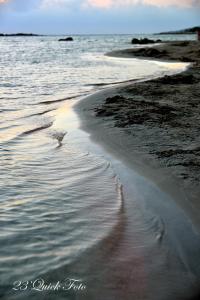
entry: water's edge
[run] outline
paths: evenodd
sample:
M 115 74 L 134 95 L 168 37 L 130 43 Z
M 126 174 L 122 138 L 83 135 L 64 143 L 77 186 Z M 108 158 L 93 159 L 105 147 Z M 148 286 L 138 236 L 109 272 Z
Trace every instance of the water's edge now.
M 198 254 L 200 249 L 200 237 L 199 232 L 195 226 L 195 213 L 188 200 L 189 196 L 182 186 L 181 182 L 175 178 L 166 170 L 160 167 L 156 161 L 149 163 L 148 155 L 144 157 L 132 149 L 130 154 L 130 143 L 127 139 L 131 138 L 118 128 L 114 128 L 112 122 L 110 123 L 95 117 L 94 113 L 92 113 L 94 107 L 97 107 L 105 98 L 115 96 L 119 88 L 128 86 L 130 84 L 123 84 L 117 87 L 112 87 L 89 96 L 76 103 L 73 108 L 80 120 L 82 130 L 88 132 L 92 141 L 101 147 L 107 152 L 108 158 L 115 167 L 115 159 L 120 160 L 122 164 L 117 173 L 119 178 L 123 178 L 123 190 L 129 191 L 127 196 L 128 202 L 131 201 L 131 187 L 134 177 L 131 171 L 136 172 L 146 180 L 147 185 L 151 184 L 159 190 L 163 192 L 164 198 L 149 203 L 150 207 L 157 216 L 161 218 L 164 225 L 164 231 L 170 244 L 182 257 L 182 261 L 187 266 L 188 274 L 193 274 L 191 283 L 192 289 L 188 287 L 191 293 L 190 296 L 199 292 L 198 283 L 199 285 L 200 271 L 199 267 L 200 263 L 200 259 Z M 183 231 L 185 235 L 181 236 Z M 158 237 L 162 240 L 163 237 Z M 167 198 L 165 199 L 166 194 Z

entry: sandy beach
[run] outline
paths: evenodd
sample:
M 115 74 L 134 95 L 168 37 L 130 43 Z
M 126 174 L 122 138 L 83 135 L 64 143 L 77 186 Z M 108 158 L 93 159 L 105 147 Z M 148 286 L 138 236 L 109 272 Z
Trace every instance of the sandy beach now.
M 132 49 L 117 51 L 107 54 L 112 56 L 150 58 L 146 53 L 150 50 L 152 59 L 192 62 L 185 72 L 148 81 L 136 83 L 132 82 L 105 89 L 82 100 L 75 106 L 75 110 L 80 116 L 82 129 L 89 133 L 92 140 L 103 146 L 105 150 L 111 153 L 128 167 L 133 169 L 139 174 L 147 178 L 172 198 L 175 202 L 185 213 L 188 219 L 200 231 L 200 205 L 199 201 L 200 189 L 200 159 L 199 134 L 200 120 L 199 116 L 200 108 L 199 102 L 200 92 L 200 72 L 199 59 L 200 43 L 194 42 L 173 42 L 148 48 Z M 193 239 L 185 231 L 183 225 L 174 212 L 166 211 L 165 217 L 162 208 L 162 201 L 166 201 L 161 199 L 158 210 L 167 222 L 166 226 L 169 240 L 174 235 L 184 254 L 186 264 L 191 267 L 191 272 L 196 272 L 193 267 L 198 264 L 199 258 L 195 253 L 198 247 Z M 194 288 L 190 295 L 185 295 L 185 299 L 197 299 L 192 297 L 199 294 L 199 289 Z M 181 238 L 180 231 L 185 232 Z M 130 179 L 126 184 L 131 185 Z M 181 231 L 176 229 L 180 226 Z
M 150 178 L 163 188 L 166 187 L 176 197 L 178 188 L 183 197 L 179 200 L 180 205 L 186 205 L 188 210 L 192 212 L 193 220 L 199 225 L 200 221 L 199 216 L 200 204 L 199 200 L 200 190 L 200 159 L 199 136 L 200 120 L 199 115 L 200 107 L 199 103 L 200 91 L 200 60 L 199 56 L 200 42 L 171 42 L 149 48 L 130 49 L 108 53 L 110 56 L 147 58 L 165 61 L 178 61 L 191 62 L 190 67 L 183 73 L 153 80 L 137 83 L 129 83 L 101 91 L 81 101 L 76 108 L 81 115 L 83 128 L 90 132 L 93 139 L 113 151 L 130 165 L 134 166 L 139 172 Z

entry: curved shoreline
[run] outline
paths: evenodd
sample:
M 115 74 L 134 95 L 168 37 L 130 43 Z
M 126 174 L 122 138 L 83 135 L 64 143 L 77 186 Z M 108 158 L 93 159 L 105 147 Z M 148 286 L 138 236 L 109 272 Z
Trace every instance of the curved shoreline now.
M 157 79 L 138 83 L 125 83 L 111 88 L 107 88 L 85 98 L 73 107 L 80 117 L 82 129 L 90 134 L 91 139 L 95 142 L 100 145 L 112 155 L 124 163 L 127 167 L 137 171 L 138 173 L 147 178 L 158 186 L 162 190 L 173 198 L 180 208 L 184 211 L 196 228 L 198 228 L 198 234 L 200 229 L 200 223 L 199 214 L 200 208 L 198 200 L 200 194 L 199 190 L 199 186 L 196 186 L 194 191 L 194 186 L 191 182 L 188 186 L 181 178 L 177 178 L 176 173 L 174 174 L 172 170 L 166 166 L 161 165 L 159 160 L 152 156 L 152 154 L 148 151 L 141 152 L 140 144 L 138 144 L 139 139 L 136 139 L 128 133 L 129 128 L 116 126 L 113 116 L 116 117 L 116 114 L 96 116 L 98 109 L 107 109 L 105 105 L 107 99 L 114 99 L 108 104 L 113 108 L 113 103 L 118 100 L 121 107 L 128 96 L 131 92 L 128 90 L 139 86 L 144 89 L 144 85 L 159 84 L 162 78 Z M 197 71 L 196 67 L 191 67 L 184 72 L 180 75 L 182 76 L 192 75 Z M 148 131 L 148 128 L 143 128 L 140 132 Z M 176 75 L 172 76 L 167 76 L 167 78 L 176 78 Z M 181 77 L 177 78 L 180 82 Z M 191 262 L 193 259 L 191 256 L 190 258 Z M 119 97 L 123 97 L 121 101 Z M 193 190 L 193 194 L 191 194 L 191 190 Z M 157 132 L 154 132 L 156 137 Z
M 185 188 L 181 179 L 177 178 L 170 170 L 160 165 L 157 159 L 152 159 L 152 156 L 148 153 L 142 153 L 134 147 L 134 139 L 121 129 L 113 126 L 112 121 L 101 118 L 97 118 L 95 115 L 94 110 L 99 103 L 104 99 L 115 95 L 121 87 L 118 86 L 97 92 L 83 99 L 74 106 L 73 108 L 78 115 L 81 122 L 81 129 L 90 134 L 91 140 L 101 146 L 107 151 L 121 161 L 127 166 L 154 183 L 162 190 L 171 196 L 179 205 L 182 208 L 188 213 L 194 224 L 200 228 L 199 219 L 199 211 L 195 210 L 191 202 L 196 200 L 198 197 L 199 189 L 196 190 L 193 197 L 190 193 L 190 191 Z
M 176 42 L 165 42 L 161 44 L 153 45 L 150 47 L 146 47 L 142 46 L 138 48 L 133 48 L 129 49 L 117 50 L 106 53 L 107 56 L 115 57 L 128 58 L 132 58 L 143 59 L 166 62 L 182 62 L 200 64 L 199 50 L 200 50 L 199 42 L 195 41 L 178 41 Z
M 191 160 L 184 162 L 185 166 L 189 168 L 193 166 L 198 168 L 200 165 L 200 153 L 199 140 L 192 136 L 192 132 L 197 132 L 200 127 L 200 122 L 198 116 L 200 112 L 199 102 L 200 94 L 200 43 L 196 41 L 187 42 L 169 42 L 152 47 L 149 55 L 149 48 L 142 47 L 138 49 L 133 49 L 117 50 L 106 54 L 110 56 L 128 58 L 144 59 L 163 62 L 186 62 L 190 65 L 179 75 L 171 75 L 162 77 L 155 80 L 146 80 L 143 84 L 139 85 L 135 84 L 135 87 L 139 87 L 138 91 L 143 94 L 142 89 L 147 89 L 149 94 L 144 96 L 145 101 L 150 95 L 152 96 L 149 102 L 144 103 L 150 106 L 155 101 L 156 104 L 161 104 L 159 108 L 171 108 L 173 113 L 184 108 L 183 106 L 179 108 L 176 106 L 180 104 L 180 102 L 173 101 L 178 99 L 183 101 L 186 100 L 186 105 L 194 107 L 190 112 L 191 115 L 190 120 L 194 121 L 189 128 L 192 131 L 185 138 L 190 137 L 192 146 L 188 144 L 184 145 L 184 140 L 181 141 L 178 149 L 164 149 L 164 151 L 156 151 L 157 157 L 154 155 L 153 159 L 159 161 L 159 166 L 165 169 L 168 167 L 166 161 L 162 161 L 163 157 L 170 158 L 174 155 L 178 154 L 183 155 L 182 159 L 185 160 L 187 154 L 193 156 Z M 200 168 L 198 173 L 194 175 L 193 170 L 186 171 L 187 168 L 183 169 L 183 175 L 181 179 L 180 172 L 173 172 L 176 167 L 169 172 L 180 178 L 179 182 L 184 188 L 191 205 L 195 212 L 196 208 L 200 213 L 200 205 L 199 201 L 200 193 Z M 184 123 L 180 124 L 175 124 L 176 127 L 180 126 L 178 134 L 184 133 Z M 159 90 L 160 85 L 168 85 L 165 91 Z M 187 97 L 192 99 L 180 99 L 184 94 L 184 92 L 187 93 Z M 163 102 L 160 96 L 162 93 L 167 99 Z M 184 112 L 185 116 L 183 118 L 186 123 L 188 122 L 186 112 Z M 174 88 L 175 96 L 169 90 Z M 133 93 L 126 93 L 134 97 L 134 87 L 133 89 Z M 181 165 L 180 160 L 177 163 L 177 167 Z M 200 226 L 200 218 L 197 217 L 198 221 L 197 222 Z M 106 105 L 102 105 L 103 109 L 105 109 Z M 143 131 L 148 130 L 148 128 L 144 128 Z M 100 113 L 100 117 L 102 112 L 100 108 Z M 168 105 L 162 106 L 163 103 Z M 124 127 L 123 121 L 121 126 Z M 131 89 L 131 85 L 127 88 Z M 158 92 L 154 92 L 157 88 Z M 149 151 L 145 154 L 149 155 Z M 157 123 L 156 126 L 161 125 Z M 173 97 L 172 101 L 169 100 Z M 154 150 L 153 148 L 148 150 Z
M 118 96 L 126 97 L 130 95 L 135 101 L 133 93 L 129 89 L 139 86 L 139 92 L 145 88 L 150 89 L 148 85 L 154 83 L 157 85 L 161 83 L 158 81 L 163 79 L 159 78 L 142 81 L 138 83 L 130 81 L 130 82 L 120 84 L 120 85 L 102 90 L 83 99 L 75 107 L 76 112 L 80 115 L 81 123 L 82 121 L 81 127 L 86 131 L 90 133 L 93 140 L 102 145 L 109 151 L 114 154 L 130 166 L 137 170 L 141 174 L 147 177 L 163 189 L 167 190 L 175 198 L 178 198 L 179 205 L 186 207 L 188 212 L 190 212 L 192 219 L 196 225 L 200 228 L 200 217 L 199 219 L 200 204 L 198 200 L 200 193 L 200 186 L 193 184 L 193 180 L 185 183 L 183 179 L 178 176 L 171 167 L 169 168 L 156 157 L 150 153 L 153 149 L 147 146 L 147 150 L 142 152 L 139 144 L 142 132 L 148 131 L 148 128 L 140 128 L 141 133 L 135 140 L 135 136 L 131 136 L 129 127 L 117 126 L 113 117 L 120 117 L 111 112 L 111 116 L 107 116 L 108 109 L 105 115 L 103 114 L 96 117 L 96 109 L 106 109 L 105 103 L 106 99 Z M 191 65 L 178 77 L 178 81 L 180 81 L 182 76 L 193 76 L 197 69 L 197 68 Z M 171 85 L 166 89 L 165 97 L 171 97 L 170 93 L 168 94 Z M 117 53 L 125 53 L 128 51 L 126 50 L 112 52 L 115 57 Z M 135 49 L 130 49 L 132 54 L 127 57 L 132 57 L 137 58 L 137 56 L 133 56 Z M 166 76 L 166 78 L 176 78 L 176 74 L 170 76 Z M 177 197 L 177 188 L 181 196 L 182 197 Z M 112 110 L 113 108 L 112 103 L 108 103 Z M 165 47 L 164 45 L 160 45 L 155 48 Z M 119 103 L 122 107 L 124 99 Z M 173 46 L 176 54 L 177 49 Z M 165 155 L 169 155 L 166 150 Z M 176 61 L 173 57 L 172 62 Z M 155 132 L 153 129 L 151 135 Z M 168 48 L 172 46 L 167 45 Z M 177 84 L 173 82 L 172 85 Z

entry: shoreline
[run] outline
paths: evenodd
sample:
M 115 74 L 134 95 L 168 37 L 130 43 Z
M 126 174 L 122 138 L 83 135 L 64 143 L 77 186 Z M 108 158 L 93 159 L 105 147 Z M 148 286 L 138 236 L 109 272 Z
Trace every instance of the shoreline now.
M 143 98 L 142 104 L 150 108 L 154 104 L 148 116 L 144 116 L 145 121 L 140 118 L 134 122 L 127 122 L 130 130 L 130 125 L 135 124 L 135 128 L 140 127 L 136 125 L 144 124 L 144 127 L 140 130 L 147 131 L 151 130 L 145 125 L 150 121 L 150 125 L 156 129 L 164 123 L 163 127 L 167 127 L 167 132 L 162 131 L 162 135 L 160 140 L 152 138 L 152 142 L 162 142 L 162 138 L 166 138 L 168 132 L 177 135 L 166 141 L 173 143 L 176 138 L 179 141 L 171 147 L 166 147 L 162 149 L 147 146 L 147 150 L 145 154 L 153 154 L 152 158 L 159 162 L 161 168 L 169 169 L 171 173 L 178 177 L 188 195 L 188 197 L 191 201 L 192 207 L 195 203 L 196 208 L 200 211 L 200 205 L 197 203 L 200 195 L 200 170 L 188 169 L 191 167 L 198 168 L 200 165 L 200 151 L 198 135 L 198 131 L 200 127 L 199 113 L 200 113 L 199 101 L 200 95 L 200 43 L 195 41 L 187 42 L 189 41 L 181 42 L 169 42 L 152 47 L 151 49 L 143 47 L 139 49 L 131 49 L 115 51 L 108 53 L 109 56 L 145 59 L 168 62 L 185 62 L 190 63 L 186 70 L 178 74 L 161 77 L 154 80 L 148 80 L 142 83 L 131 85 L 123 90 L 122 97 L 124 91 L 125 97 L 130 96 L 137 101 L 138 92 L 142 94 Z M 107 102 L 109 107 L 111 101 L 107 99 L 104 104 L 97 112 L 100 116 L 104 114 L 105 107 L 108 114 Z M 157 121 L 150 117 L 151 112 L 159 118 L 159 112 L 166 120 Z M 184 139 L 179 140 L 179 135 L 183 134 L 188 131 L 184 138 L 191 140 L 191 143 L 186 143 Z M 126 124 L 122 117 L 122 122 L 117 122 L 119 127 L 126 128 Z M 179 166 L 184 167 L 180 172 L 175 171 Z M 137 117 L 138 110 L 135 108 L 136 114 L 131 116 L 132 118 Z M 170 130 L 169 126 L 177 127 L 177 130 Z M 177 161 L 173 166 L 173 155 Z M 172 123 L 168 122 L 167 118 L 172 118 Z M 147 93 L 144 93 L 143 89 L 147 89 Z M 168 168 L 168 161 L 171 167 L 173 168 Z M 141 106 L 138 112 L 141 113 Z M 183 155 L 179 159 L 178 155 Z M 190 155 L 190 160 L 186 157 Z M 186 103 L 182 104 L 183 100 Z M 154 129 L 151 133 L 154 134 Z M 184 92 L 186 96 L 184 99 Z M 136 92 L 134 89 L 136 86 Z
M 168 168 L 161 166 L 158 160 L 152 158 L 151 154 L 146 152 L 142 153 L 135 146 L 133 137 L 131 140 L 129 135 L 122 129 L 113 126 L 113 122 L 104 118 L 97 118 L 95 115 L 94 110 L 102 100 L 111 97 L 120 91 L 122 87 L 126 87 L 130 85 L 130 83 L 127 84 L 109 88 L 99 91 L 84 98 L 73 106 L 74 111 L 78 116 L 80 120 L 80 129 L 88 133 L 92 141 L 96 144 L 100 146 L 111 155 L 122 162 L 126 167 L 131 169 L 154 184 L 164 192 L 173 198 L 173 199 L 190 217 L 196 226 L 200 229 L 199 211 L 195 210 L 191 202 L 198 200 L 199 189 L 195 190 L 193 196 L 191 195 L 189 190 L 184 187 L 181 179 L 176 177 Z
M 176 41 L 172 42 L 164 42 L 160 44 L 156 44 L 151 46 L 141 46 L 138 48 L 132 48 L 112 51 L 105 54 L 106 56 L 126 58 L 132 58 L 143 59 L 166 62 L 180 62 L 193 63 L 199 66 L 200 62 L 199 51 L 200 46 L 198 41 Z
M 198 200 L 200 193 L 200 187 L 197 180 L 200 174 L 193 174 L 190 170 L 186 172 L 187 166 L 187 161 L 185 169 L 182 171 L 184 179 L 174 170 L 178 169 L 178 165 L 168 167 L 162 157 L 158 158 L 155 153 L 162 153 L 161 149 L 155 150 L 153 145 L 149 146 L 145 144 L 145 152 L 141 147 L 140 141 L 144 141 L 143 133 L 146 132 L 147 136 L 155 134 L 157 136 L 151 139 L 151 144 L 158 144 L 157 133 L 162 137 L 163 132 L 155 131 L 159 129 L 160 123 L 150 124 L 152 128 L 149 129 L 143 121 L 138 118 L 137 124 L 123 124 L 124 119 L 119 116 L 121 112 L 115 107 L 115 100 L 122 108 L 125 100 L 130 96 L 135 100 L 133 95 L 135 87 L 139 87 L 137 92 L 137 96 L 145 87 L 148 91 L 149 95 L 156 90 L 150 87 L 153 83 L 158 89 L 158 84 L 163 85 L 161 78 L 147 80 L 142 82 L 129 82 L 102 90 L 83 99 L 74 107 L 80 117 L 81 123 L 81 128 L 91 135 L 91 139 L 101 145 L 107 150 L 123 161 L 128 166 L 132 168 L 142 175 L 154 182 L 162 189 L 168 192 L 172 197 L 176 199 L 181 207 L 184 206 L 195 224 L 200 230 L 200 217 L 199 219 L 200 204 Z M 179 85 L 180 80 L 190 80 L 198 68 L 191 65 L 184 71 L 177 75 L 165 76 L 167 82 L 171 77 L 175 79 L 164 92 L 164 97 L 171 97 L 170 86 Z M 139 49 L 131 49 L 127 54 L 127 50 L 115 51 L 111 54 L 116 57 L 120 53 L 124 53 L 129 57 L 138 58 L 132 54 Z M 151 107 L 151 111 L 160 109 L 170 113 L 171 112 L 166 105 L 167 98 L 162 107 Z M 163 152 L 166 159 L 170 158 L 170 147 Z M 194 150 L 185 148 L 186 156 L 188 152 Z M 159 49 L 165 47 L 164 45 L 154 46 Z M 138 136 L 132 133 L 137 130 Z M 172 110 L 172 118 L 176 113 Z M 142 105 L 144 104 L 144 99 L 141 99 Z M 149 103 L 152 104 L 153 99 L 150 99 Z M 128 110 L 131 103 L 127 103 Z M 138 111 L 141 113 L 141 104 Z M 184 42 L 176 42 L 176 44 L 181 44 Z M 158 96 L 154 92 L 153 97 Z M 109 103 L 106 103 L 106 99 L 109 99 Z M 175 59 L 173 56 L 172 60 L 174 63 Z M 193 177 L 191 180 L 190 171 Z M 172 47 L 167 44 L 167 48 Z M 180 126 L 180 131 L 184 129 Z M 187 82 L 185 87 L 188 88 Z M 164 82 L 164 86 L 168 83 Z M 148 48 L 140 48 L 143 49 L 150 49 Z M 123 55 L 118 57 L 124 57 Z M 181 147 L 181 141 L 179 147 Z M 182 152 L 180 155 L 184 155 Z
M 198 85 L 200 92 L 199 80 L 197 84 L 195 79 L 197 74 L 200 79 L 200 73 L 197 63 L 196 66 L 192 65 L 187 70 L 177 74 L 137 83 L 133 82 L 126 83 L 102 90 L 83 99 L 76 104 L 73 108 L 78 115 L 81 122 L 81 130 L 89 133 L 92 141 L 99 145 L 113 157 L 120 160 L 127 168 L 133 170 L 153 184 L 170 197 L 177 206 L 185 215 L 187 219 L 191 224 L 194 230 L 199 236 L 200 228 L 200 204 L 198 203 L 200 191 L 198 180 L 199 173 L 187 168 L 187 156 L 197 155 L 198 160 L 198 135 L 196 135 L 197 139 L 193 141 L 192 148 L 182 143 L 181 132 L 185 132 L 185 127 L 180 124 L 177 126 L 173 125 L 164 132 L 162 126 L 169 118 L 172 122 L 177 116 L 179 111 L 176 107 L 171 108 L 173 97 L 179 98 L 180 94 L 189 90 L 190 96 L 192 96 L 191 90 L 194 90 L 194 86 Z M 173 210 L 174 216 L 170 222 L 170 210 L 165 212 L 163 208 L 171 202 L 167 203 L 164 199 L 160 199 L 157 205 L 157 209 L 158 217 L 160 212 L 166 223 L 169 240 L 179 244 L 177 251 L 181 250 L 185 257 L 187 263 L 195 268 L 190 270 L 198 273 L 194 266 L 198 263 L 199 257 L 193 258 L 192 253 L 196 251 L 198 243 L 198 238 L 190 239 L 189 234 L 181 236 L 178 229 L 173 223 L 176 219 L 176 215 Z M 159 158 L 154 154 L 160 150 L 155 147 L 162 147 L 161 138 L 163 138 L 169 149 L 165 149 L 168 160 L 172 160 L 173 166 L 168 166 L 165 160 L 166 156 Z M 181 171 L 186 174 L 186 170 L 188 176 L 183 179 L 180 175 L 177 161 L 180 154 L 181 161 L 186 162 Z M 164 133 L 170 132 L 170 128 L 174 134 L 172 140 L 166 140 Z M 192 297 L 199 294 L 199 289 L 190 291 L 192 295 L 186 299 L 197 299 Z M 185 152 L 177 151 L 171 152 L 175 147 L 177 142 L 180 150 L 184 145 Z M 135 114 L 127 121 L 126 115 L 131 109 Z M 153 121 L 146 112 L 150 109 L 149 114 L 157 115 Z M 184 223 L 180 220 L 178 224 L 184 233 Z M 159 117 L 167 114 L 167 119 L 161 122 Z M 189 130 L 192 139 L 193 137 L 191 129 L 195 124 L 191 122 Z M 177 93 L 172 92 L 172 87 L 178 88 Z M 164 86 L 164 91 L 159 91 L 159 86 Z M 181 111 L 182 107 L 179 102 L 177 104 Z M 163 94 L 166 101 L 161 101 Z M 132 185 L 129 180 L 126 185 Z M 147 95 L 152 97 L 147 100 Z M 168 142 L 174 141 L 173 145 Z M 144 113 L 142 120 L 140 116 Z M 158 96 L 160 101 L 156 101 Z M 137 106 L 132 107 L 137 102 Z M 199 275 L 196 276 L 198 281 Z

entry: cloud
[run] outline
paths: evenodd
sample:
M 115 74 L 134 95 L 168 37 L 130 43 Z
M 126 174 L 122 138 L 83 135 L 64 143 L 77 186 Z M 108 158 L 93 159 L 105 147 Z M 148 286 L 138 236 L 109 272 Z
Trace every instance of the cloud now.
M 111 0 L 89 0 L 85 3 L 88 4 L 90 6 L 98 7 L 103 8 L 108 8 L 112 6 L 113 6 L 113 1 Z
M 30 0 L 0 0 L 0 5 L 7 4 L 12 4 L 15 8 L 19 7 L 20 9 L 24 7 L 27 9 L 27 7 L 36 7 L 47 10 L 50 9 L 60 9 L 64 8 L 66 9 L 72 7 L 94 7 L 102 9 L 106 9 L 114 7 L 125 7 L 129 6 L 140 5 L 160 7 L 168 7 L 173 6 L 186 8 L 193 7 L 200 7 L 200 0 L 34 0 L 36 1 Z
M 62 9 L 66 10 L 71 9 L 76 9 L 82 7 L 82 3 L 87 0 L 40 0 L 39 8 L 42 10 L 54 10 L 52 9 L 58 10 Z
M 164 0 L 166 1 L 158 0 L 143 0 L 144 4 L 148 4 L 161 7 L 169 6 L 186 7 L 191 7 L 196 5 L 197 3 L 197 1 L 191 0 Z
M 90 6 L 102 8 L 108 8 L 116 6 L 121 6 L 140 5 L 138 4 L 146 5 L 150 5 L 160 7 L 174 6 L 179 7 L 191 7 L 200 5 L 198 0 L 164 0 L 166 1 L 160 0 L 86 0 L 86 3 Z
M 43 8 L 61 7 L 65 6 L 71 2 L 70 0 L 41 0 L 41 2 L 40 7 Z

